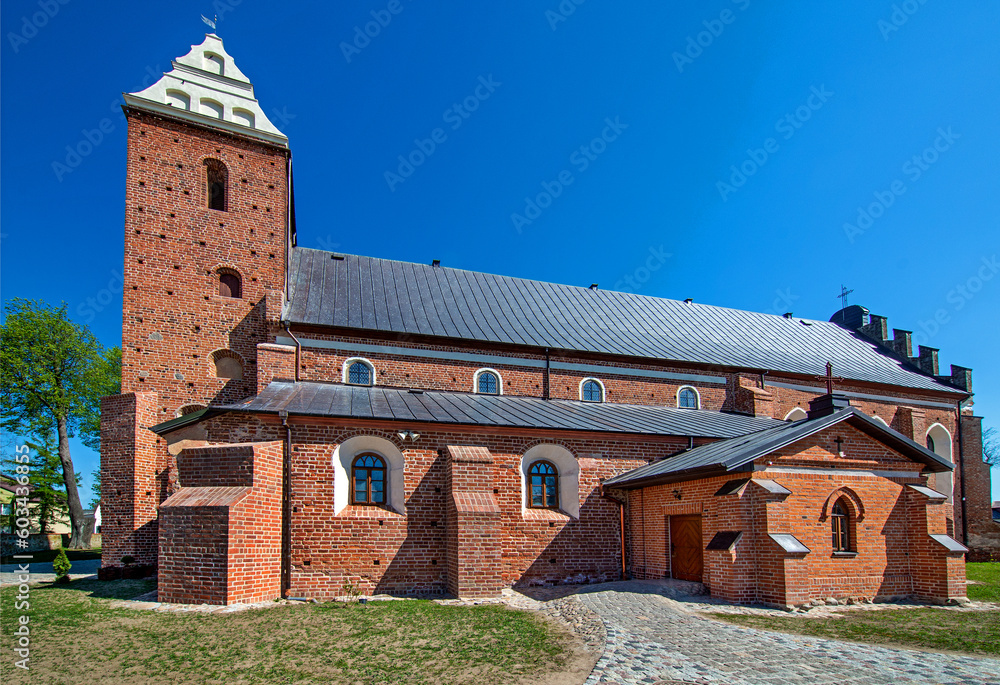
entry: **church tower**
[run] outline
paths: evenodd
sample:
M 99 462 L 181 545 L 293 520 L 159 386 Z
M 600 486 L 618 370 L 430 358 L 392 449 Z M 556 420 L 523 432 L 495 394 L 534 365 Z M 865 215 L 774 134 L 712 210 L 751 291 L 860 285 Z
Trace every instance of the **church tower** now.
M 161 420 L 206 406 L 213 401 L 238 399 L 255 393 L 256 344 L 266 340 L 264 325 L 267 305 L 280 307 L 290 235 L 290 156 L 287 139 L 268 119 L 255 98 L 253 85 L 237 66 L 218 36 L 209 33 L 203 42 L 172 63 L 173 69 L 146 90 L 125 95 L 128 135 L 123 322 L 123 392 L 159 392 Z
M 253 85 L 239 69 L 217 35 L 209 33 L 203 42 L 172 62 L 172 69 L 150 87 L 124 96 L 128 125 L 124 260 L 122 394 L 108 399 L 102 408 L 102 477 L 106 567 L 116 567 L 127 554 L 141 563 L 156 563 L 156 508 L 169 492 L 173 458 L 149 427 L 219 402 L 241 399 L 256 393 L 257 345 L 267 340 L 280 316 L 290 247 L 294 242 L 290 152 L 287 137 L 273 125 L 255 98 Z

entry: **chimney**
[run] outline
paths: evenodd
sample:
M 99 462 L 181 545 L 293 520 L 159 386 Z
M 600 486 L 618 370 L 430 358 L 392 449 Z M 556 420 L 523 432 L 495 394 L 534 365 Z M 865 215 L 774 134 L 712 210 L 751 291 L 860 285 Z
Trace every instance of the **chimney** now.
M 870 315 L 870 322 L 859 329 L 861 333 L 873 339 L 881 344 L 885 344 L 888 338 L 887 329 L 887 317 L 875 315 Z
M 912 332 L 899 329 L 893 329 L 893 338 L 891 347 L 896 353 L 908 358 L 912 357 Z
M 837 411 L 851 407 L 850 400 L 846 396 L 834 393 L 821 395 L 810 401 L 807 416 L 809 420 L 829 415 Z
M 972 392 L 972 369 L 951 364 L 951 384 L 968 392 Z
M 919 345 L 918 348 L 919 352 L 918 363 L 921 369 L 926 373 L 933 376 L 938 375 L 939 370 L 938 349 Z

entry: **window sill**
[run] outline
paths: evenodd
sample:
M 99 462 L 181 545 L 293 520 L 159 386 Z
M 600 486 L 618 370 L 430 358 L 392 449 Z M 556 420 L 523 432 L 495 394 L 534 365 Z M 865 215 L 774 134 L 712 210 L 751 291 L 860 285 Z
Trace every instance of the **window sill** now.
M 358 505 L 348 505 L 336 515 L 339 517 L 345 518 L 370 519 L 380 519 L 387 520 L 394 519 L 403 520 L 407 517 L 391 509 L 376 506 Z
M 523 511 L 523 519 L 529 521 L 533 520 L 538 521 L 556 521 L 569 522 L 573 518 L 562 511 L 554 509 L 536 508 L 525 508 Z
M 832 556 L 835 558 L 854 558 L 859 554 L 856 552 L 850 551 L 852 552 L 833 552 Z

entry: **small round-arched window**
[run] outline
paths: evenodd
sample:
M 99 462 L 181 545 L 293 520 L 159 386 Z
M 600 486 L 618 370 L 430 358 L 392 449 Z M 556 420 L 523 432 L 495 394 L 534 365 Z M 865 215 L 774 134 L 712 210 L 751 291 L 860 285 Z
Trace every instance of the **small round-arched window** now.
M 699 409 L 699 397 L 697 391 L 691 387 L 682 387 L 678 393 L 678 407 L 688 409 Z
M 495 395 L 499 394 L 499 378 L 497 374 L 491 371 L 483 371 L 478 374 L 477 383 L 477 393 L 482 394 L 488 394 Z
M 581 399 L 586 402 L 604 402 L 604 389 L 598 381 L 593 379 L 588 379 L 581 385 Z
M 935 445 L 934 440 L 932 436 L 928 434 L 926 437 L 926 445 L 929 450 L 933 452 L 935 451 Z
M 373 385 L 373 368 L 368 362 L 361 360 L 356 360 L 348 364 L 346 376 L 346 382 L 350 384 L 359 385 Z
M 233 272 L 228 271 L 224 271 L 219 273 L 219 294 L 224 297 L 238 298 L 242 297 L 241 279 L 239 275 Z

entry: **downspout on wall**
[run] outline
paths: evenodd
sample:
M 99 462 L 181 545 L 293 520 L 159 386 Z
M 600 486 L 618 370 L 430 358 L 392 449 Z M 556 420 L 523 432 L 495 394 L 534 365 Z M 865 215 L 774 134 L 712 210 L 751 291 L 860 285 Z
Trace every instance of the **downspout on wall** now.
M 960 496 L 960 501 L 962 520 L 962 543 L 968 548 L 968 527 L 966 493 L 966 477 L 964 445 L 962 419 L 962 404 L 967 400 L 962 400 L 957 403 L 956 411 L 957 417 L 957 422 L 956 427 L 958 435 L 958 458 L 956 466 L 959 468 Z
M 294 381 L 299 382 L 300 356 L 301 344 L 300 342 L 291 331 L 288 321 L 283 321 L 282 325 L 286 333 L 295 343 L 295 360 Z

